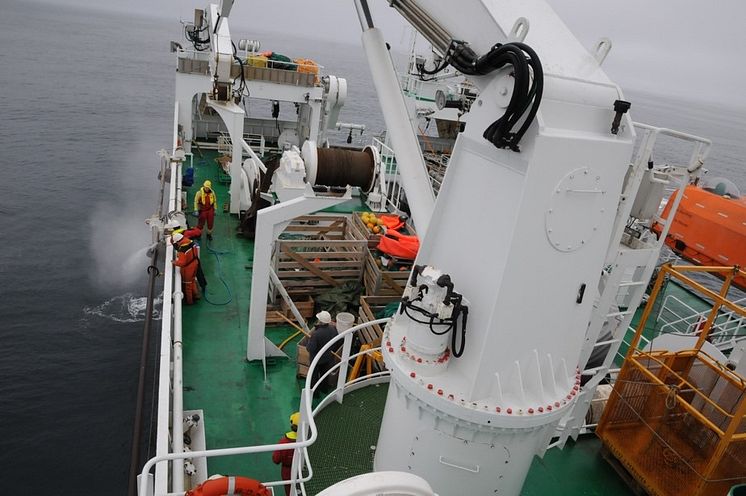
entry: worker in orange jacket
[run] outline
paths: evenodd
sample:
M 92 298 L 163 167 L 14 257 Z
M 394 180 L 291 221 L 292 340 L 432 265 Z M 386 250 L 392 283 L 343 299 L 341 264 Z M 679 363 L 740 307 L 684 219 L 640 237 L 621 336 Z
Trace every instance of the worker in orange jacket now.
M 273 463 L 281 465 L 281 476 L 283 480 L 291 480 L 292 476 L 292 465 L 294 453 L 294 448 L 279 450 L 274 451 L 272 457 Z M 300 412 L 295 412 L 290 417 L 291 431 L 287 432 L 277 443 L 282 444 L 295 443 L 297 439 L 298 424 L 300 419 Z M 290 485 L 284 485 L 286 496 L 289 496 L 291 488 Z
M 176 220 L 169 220 L 164 227 L 164 235 L 171 235 L 175 233 L 180 233 L 186 238 L 194 240 L 201 238 L 202 231 L 199 227 L 194 227 L 190 228 L 187 223 L 185 228 Z
M 217 202 L 216 196 L 211 187 L 211 180 L 206 180 L 201 188 L 196 193 L 194 197 L 194 213 L 199 216 L 198 228 L 202 229 L 207 222 L 207 236 L 208 240 L 212 240 L 212 231 L 214 223 L 215 210 Z
M 172 244 L 177 248 L 177 259 L 172 261 L 173 265 L 179 267 L 181 271 L 182 285 L 184 297 L 187 305 L 190 305 L 200 298 L 196 277 L 199 264 L 199 259 L 196 244 L 190 239 L 185 237 L 180 233 L 174 233 L 171 237 Z

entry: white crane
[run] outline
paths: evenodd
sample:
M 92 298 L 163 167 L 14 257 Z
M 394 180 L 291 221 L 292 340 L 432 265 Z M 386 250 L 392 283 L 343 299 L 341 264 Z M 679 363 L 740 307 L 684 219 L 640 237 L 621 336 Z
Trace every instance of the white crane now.
M 407 173 L 416 178 L 423 170 L 414 134 L 404 112 L 397 112 L 400 96 L 383 38 L 373 21 L 366 0 L 356 0 L 363 43 L 404 180 L 415 223 L 428 225 L 399 313 L 385 330 L 382 346 L 391 381 L 374 464 L 375 471 L 409 471 L 426 479 L 438 494 L 457 494 L 466 487 L 474 494 L 518 495 L 535 454 L 542 454 L 560 421 L 572 407 L 580 386 L 581 355 L 596 290 L 613 233 L 624 180 L 632 156 L 635 134 L 621 91 L 601 70 L 598 58 L 587 52 L 543 0 L 489 2 L 466 0 L 455 4 L 442 0 L 394 0 L 390 2 L 442 55 L 444 60 L 469 76 L 479 91 L 464 132 L 459 134 L 440 193 L 431 212 L 429 194 L 407 184 Z

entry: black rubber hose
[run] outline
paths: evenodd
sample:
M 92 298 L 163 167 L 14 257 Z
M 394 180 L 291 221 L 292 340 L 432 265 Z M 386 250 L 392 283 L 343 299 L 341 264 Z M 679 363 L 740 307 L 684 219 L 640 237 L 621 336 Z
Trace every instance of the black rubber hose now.
M 466 327 L 468 315 L 468 307 L 462 307 L 461 314 L 462 318 L 461 333 L 461 342 L 457 352 L 457 336 L 458 332 L 457 325 L 457 317 L 454 321 L 454 326 L 452 336 L 451 347 L 454 358 L 460 358 L 463 354 L 465 347 L 465 341 Z
M 499 148 L 509 148 L 515 151 L 520 151 L 518 144 L 535 117 L 543 92 L 543 72 L 540 61 L 535 51 L 525 44 L 520 42 L 497 44 L 487 53 L 480 57 L 464 42 L 453 40 L 446 53 L 445 60 L 459 71 L 467 75 L 486 75 L 509 64 L 513 67 L 514 86 L 512 96 L 504 114 L 484 131 L 483 137 Z M 524 124 L 515 132 L 511 132 L 522 119 Z
M 539 58 L 535 51 L 529 46 L 520 42 L 513 43 L 528 54 L 530 58 L 529 63 L 533 71 L 533 83 L 531 91 L 528 98 L 533 101 L 532 107 L 524 123 L 516 135 L 516 140 L 519 141 L 525 133 L 536 115 L 543 95 L 543 68 Z
M 140 442 L 142 427 L 143 405 L 150 335 L 155 294 L 155 283 L 159 273 L 157 266 L 161 243 L 159 243 L 154 250 L 148 270 L 149 277 L 145 319 L 143 331 L 136 402 L 132 439 L 131 455 L 128 492 L 129 496 L 137 496 L 137 478 L 140 468 Z

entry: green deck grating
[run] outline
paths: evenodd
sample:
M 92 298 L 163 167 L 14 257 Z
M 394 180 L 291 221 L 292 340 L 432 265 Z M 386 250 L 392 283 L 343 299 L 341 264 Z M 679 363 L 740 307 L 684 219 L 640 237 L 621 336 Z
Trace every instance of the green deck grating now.
M 333 403 L 317 415 L 316 419 L 319 430 L 319 439 L 309 450 L 315 477 L 305 485 L 309 495 L 313 496 L 330 485 L 350 477 L 372 471 L 374 452 L 373 448 L 376 444 L 384 405 L 388 388 L 386 384 L 364 387 L 346 395 L 342 404 Z M 581 437 L 577 443 L 569 442 L 563 450 L 549 450 L 543 459 L 535 458 L 521 494 L 525 496 L 566 495 L 607 496 L 628 495 L 631 491 L 619 478 L 614 471 L 600 456 L 601 443 L 594 435 Z
M 313 496 L 330 485 L 353 476 L 372 471 L 374 452 L 372 448 L 376 445 L 388 388 L 386 384 L 365 387 L 359 390 L 346 394 L 342 404 L 334 402 L 325 408 L 316 418 L 319 434 L 318 440 L 308 451 L 315 477 L 305 485 L 309 495 Z

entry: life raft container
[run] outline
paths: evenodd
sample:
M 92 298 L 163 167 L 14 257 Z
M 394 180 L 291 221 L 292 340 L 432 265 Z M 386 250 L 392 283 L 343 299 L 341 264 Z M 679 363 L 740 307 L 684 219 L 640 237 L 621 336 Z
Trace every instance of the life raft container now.
M 746 199 L 734 193 L 730 195 L 719 195 L 717 189 L 710 190 L 692 185 L 685 187 L 684 193 L 665 242 L 677 255 L 698 265 L 709 266 L 746 266 L 746 251 L 743 247 L 746 242 Z M 733 284 L 746 289 L 746 279 L 742 277 L 734 277 Z M 669 201 L 661 215 L 664 220 L 668 218 L 673 201 Z M 659 237 L 662 231 L 662 224 L 655 222 L 651 228 Z
M 238 476 L 229 476 L 207 480 L 190 491 L 186 492 L 185 496 L 213 496 L 230 495 L 253 496 L 271 496 L 271 492 L 261 482 L 249 478 Z

